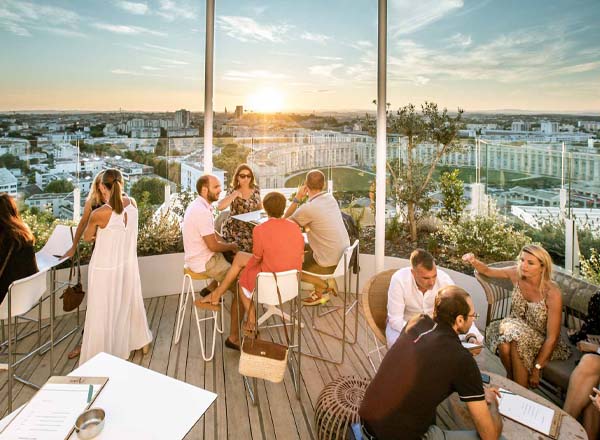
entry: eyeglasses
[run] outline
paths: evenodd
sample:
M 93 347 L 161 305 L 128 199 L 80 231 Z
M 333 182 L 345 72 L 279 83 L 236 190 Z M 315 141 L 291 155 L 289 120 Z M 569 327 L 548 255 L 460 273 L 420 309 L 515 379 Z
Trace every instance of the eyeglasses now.
M 238 174 L 238 178 L 244 179 L 246 178 L 250 178 L 253 176 L 250 174 Z
M 471 317 L 475 319 L 475 320 L 479 319 L 480 315 L 479 313 L 473 313 L 475 314 L 471 314 L 467 315 L 467 317 Z

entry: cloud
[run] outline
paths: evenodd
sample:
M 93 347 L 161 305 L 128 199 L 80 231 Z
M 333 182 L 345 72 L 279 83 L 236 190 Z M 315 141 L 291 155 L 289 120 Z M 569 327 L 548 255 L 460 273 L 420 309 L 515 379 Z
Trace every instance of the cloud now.
M 156 13 L 160 16 L 169 21 L 173 21 L 177 19 L 188 19 L 192 20 L 197 18 L 197 15 L 193 9 L 192 4 L 185 2 L 177 2 L 173 0 L 159 0 L 159 7 Z
M 344 59 L 341 57 L 323 56 L 315 56 L 316 59 L 324 60 L 329 61 L 341 61 Z
M 225 73 L 224 78 L 225 80 L 234 81 L 242 81 L 256 80 L 258 79 L 263 80 L 267 80 L 284 79 L 289 77 L 282 73 L 267 71 L 269 70 L 256 70 L 244 71 L 230 70 Z
M 32 31 L 37 31 L 50 32 L 58 35 L 69 36 L 83 36 L 85 35 L 77 30 L 81 19 L 77 13 L 67 9 L 53 6 L 35 4 L 27 1 L 13 0 L 2 0 L 0 3 L 0 28 L 19 36 L 28 37 L 32 36 Z
M 177 66 L 182 65 L 189 65 L 189 62 L 184 61 L 180 60 L 171 59 L 161 58 L 155 58 L 155 59 L 164 63 Z
M 455 12 L 464 7 L 464 0 L 421 0 L 417 2 L 413 0 L 391 0 L 390 21 L 396 23 L 389 28 L 394 36 L 409 34 L 414 32 L 443 18 L 450 13 Z
M 261 24 L 249 17 L 237 16 L 222 16 L 217 18 L 217 26 L 230 37 L 243 42 L 251 42 L 249 41 L 260 42 L 265 41 L 277 43 L 284 41 L 282 37 L 292 28 L 287 24 L 275 25 Z
M 142 27 L 138 26 L 124 25 L 119 25 L 104 23 L 95 23 L 92 25 L 98 29 L 118 34 L 127 35 L 137 35 L 144 34 L 158 36 L 167 36 L 167 34 L 163 32 L 156 31 Z
M 307 32 L 303 32 L 300 36 L 301 39 L 309 41 L 316 42 L 322 44 L 331 39 L 332 38 L 328 36 L 323 34 L 319 34 Z
M 373 45 L 370 41 L 364 40 L 360 40 L 353 43 L 350 43 L 350 46 L 358 50 L 362 50 L 366 49 L 374 47 L 373 46 Z
M 159 78 L 163 78 L 166 76 L 162 74 L 157 74 L 141 72 L 134 71 L 126 69 L 117 68 L 112 70 L 109 72 L 116 75 L 129 76 L 154 77 Z
M 333 72 L 340 68 L 344 65 L 340 63 L 334 63 L 336 64 L 310 66 L 309 71 L 311 75 L 321 76 L 330 78 L 334 78 Z
M 145 15 L 149 10 L 148 5 L 145 3 L 126 1 L 116 1 L 116 6 L 125 11 L 137 15 Z
M 148 43 L 144 43 L 144 46 L 148 48 L 156 50 L 160 52 L 166 53 L 188 55 L 191 53 L 187 50 L 171 48 L 163 46 Z
M 140 67 L 142 68 L 141 69 L 149 71 L 159 71 L 164 69 L 160 67 L 159 67 L 144 65 Z
M 472 43 L 472 39 L 470 35 L 464 35 L 460 33 L 457 33 L 452 36 L 451 36 L 449 40 L 451 46 L 466 47 L 470 46 Z

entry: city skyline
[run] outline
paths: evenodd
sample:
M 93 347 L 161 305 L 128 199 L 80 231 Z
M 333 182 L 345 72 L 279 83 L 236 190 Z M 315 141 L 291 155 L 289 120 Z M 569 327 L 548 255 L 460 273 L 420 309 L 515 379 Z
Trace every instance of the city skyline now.
M 418 3 L 407 0 L 388 1 L 388 101 L 394 109 L 411 102 L 433 101 L 452 110 L 459 106 L 470 112 L 512 109 L 531 111 L 598 113 L 600 109 L 600 28 L 594 24 L 600 19 L 600 3 L 592 0 L 542 2 L 537 0 L 521 4 L 512 1 L 424 0 Z M 0 0 L 0 36 L 4 43 L 4 68 L 0 74 L 0 111 L 38 110 L 171 111 L 181 108 L 202 111 L 204 88 L 204 1 L 172 0 L 86 2 L 74 5 L 65 0 L 39 1 Z M 320 3 L 311 0 L 298 5 L 288 0 L 249 2 L 216 1 L 214 109 L 234 111 L 236 104 L 254 111 L 320 111 L 375 110 L 372 101 L 376 96 L 377 2 L 337 0 Z

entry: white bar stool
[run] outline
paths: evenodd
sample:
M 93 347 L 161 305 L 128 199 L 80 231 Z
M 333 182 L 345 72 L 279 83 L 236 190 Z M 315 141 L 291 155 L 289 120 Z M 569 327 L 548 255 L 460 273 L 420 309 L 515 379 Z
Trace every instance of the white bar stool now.
M 181 336 L 185 312 L 188 303 L 188 299 L 191 295 L 191 302 L 196 322 L 200 343 L 201 350 L 204 361 L 211 361 L 214 357 L 216 337 L 217 332 L 223 334 L 223 314 L 224 304 L 222 300 L 219 305 L 205 304 L 198 306 L 193 305 L 196 299 L 193 283 L 194 280 L 204 281 L 208 287 L 208 281 L 211 279 L 205 272 L 199 273 L 194 272 L 186 266 L 184 266 L 184 274 L 180 296 L 174 344 L 178 344 Z M 209 320 L 214 320 L 212 340 L 212 348 L 209 356 L 207 356 L 200 323 Z M 198 314 L 198 309 L 204 309 L 211 313 L 208 316 L 200 318 Z M 219 311 L 221 319 L 219 323 Z

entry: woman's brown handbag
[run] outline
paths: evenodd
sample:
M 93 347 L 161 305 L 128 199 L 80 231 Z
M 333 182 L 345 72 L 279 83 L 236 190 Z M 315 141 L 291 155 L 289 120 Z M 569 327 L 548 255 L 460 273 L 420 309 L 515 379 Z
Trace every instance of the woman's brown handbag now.
M 83 300 L 85 295 L 85 292 L 82 287 L 81 278 L 80 262 L 79 253 L 79 249 L 77 249 L 76 257 L 77 263 L 77 282 L 75 285 L 71 285 L 71 281 L 75 270 L 74 266 L 75 264 L 75 259 L 72 260 L 69 276 L 69 286 L 64 291 L 60 298 L 63 300 L 63 311 L 68 312 L 72 311 L 79 307 Z
M 289 338 L 285 321 L 281 317 L 283 325 L 287 346 L 270 341 L 253 338 L 244 337 L 241 346 L 241 352 L 239 364 L 239 373 L 244 376 L 253 377 L 270 381 L 274 383 L 278 383 L 282 381 L 284 377 L 287 365 L 289 346 Z M 275 272 L 274 274 L 280 308 L 283 310 L 281 295 L 277 282 L 277 278 Z

